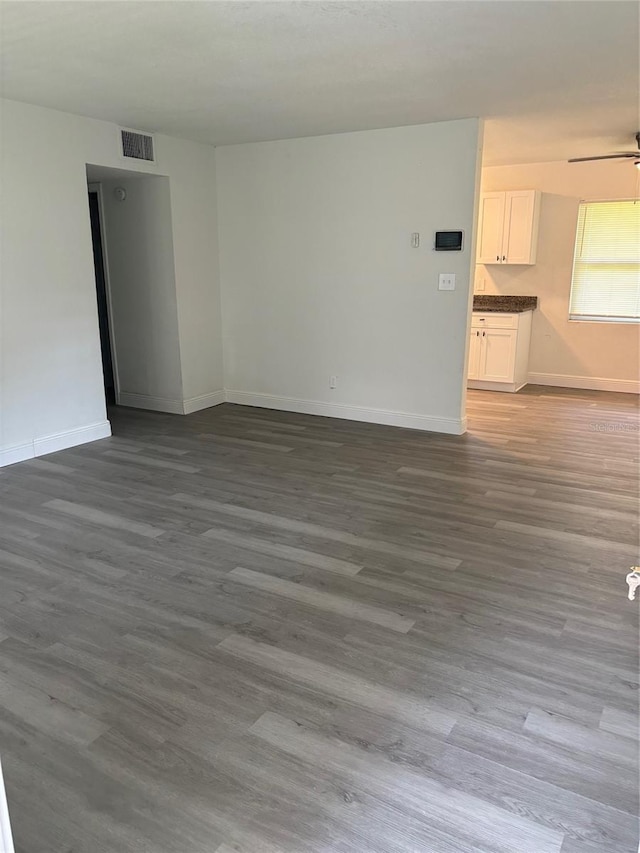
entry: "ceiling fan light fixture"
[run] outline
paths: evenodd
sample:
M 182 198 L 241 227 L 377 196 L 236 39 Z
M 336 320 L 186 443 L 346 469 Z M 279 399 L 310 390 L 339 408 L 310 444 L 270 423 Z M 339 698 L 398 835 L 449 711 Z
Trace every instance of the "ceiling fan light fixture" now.
M 619 153 L 600 155 L 589 157 L 571 158 L 567 161 L 570 163 L 599 161 L 603 160 L 632 159 L 636 167 L 640 168 L 640 153 L 634 152 L 617 152 Z M 640 152 L 640 130 L 635 135 L 635 139 Z

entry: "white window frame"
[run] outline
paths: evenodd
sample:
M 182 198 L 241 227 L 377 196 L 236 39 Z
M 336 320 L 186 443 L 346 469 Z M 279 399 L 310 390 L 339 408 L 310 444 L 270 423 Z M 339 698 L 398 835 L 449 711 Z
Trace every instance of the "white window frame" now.
M 629 202 L 635 202 L 640 204 L 640 199 L 636 198 L 619 198 L 615 199 L 584 199 L 580 201 L 574 246 L 574 252 L 570 285 L 568 312 L 568 321 L 572 323 L 589 323 L 640 324 L 640 315 L 625 317 L 603 316 L 573 314 L 571 310 L 577 257 L 578 248 L 577 244 L 578 238 L 578 230 L 580 219 L 579 215 L 580 207 L 592 204 Z M 640 277 L 640 262 L 639 264 L 638 273 Z

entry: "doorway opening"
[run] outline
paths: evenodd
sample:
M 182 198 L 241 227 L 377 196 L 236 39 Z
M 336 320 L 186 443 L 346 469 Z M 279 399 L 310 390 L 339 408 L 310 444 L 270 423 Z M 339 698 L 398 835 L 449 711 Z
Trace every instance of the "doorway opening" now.
M 105 257 L 103 241 L 99 191 L 90 185 L 88 191 L 95 278 L 98 317 L 105 395 L 107 406 L 115 405 L 116 399 L 110 324 L 105 269 Z
M 182 373 L 180 357 L 170 184 L 168 176 L 144 173 L 87 164 L 86 173 L 95 272 L 99 341 L 101 347 L 105 397 L 108 407 L 127 406 L 144 409 L 183 413 Z

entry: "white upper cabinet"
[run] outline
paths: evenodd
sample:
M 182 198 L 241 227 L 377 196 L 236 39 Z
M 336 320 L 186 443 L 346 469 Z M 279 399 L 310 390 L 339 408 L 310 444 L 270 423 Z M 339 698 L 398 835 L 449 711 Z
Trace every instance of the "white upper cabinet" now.
M 484 264 L 510 264 L 531 265 L 535 264 L 536 256 L 540 202 L 540 192 L 536 190 L 520 190 L 482 193 L 480 201 L 478 227 L 477 254 L 477 262 Z
M 477 246 L 477 261 L 484 264 L 499 263 L 502 252 L 504 215 L 505 211 L 505 192 L 492 192 L 482 194 L 480 201 Z

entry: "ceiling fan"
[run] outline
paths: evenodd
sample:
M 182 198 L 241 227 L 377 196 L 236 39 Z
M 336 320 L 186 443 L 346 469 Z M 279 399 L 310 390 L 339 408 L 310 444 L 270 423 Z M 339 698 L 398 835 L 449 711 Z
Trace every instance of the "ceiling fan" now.
M 630 159 L 634 160 L 634 165 L 640 169 L 640 131 L 634 135 L 639 150 L 635 152 L 622 152 L 608 155 L 604 155 L 589 157 L 573 158 L 568 160 L 569 163 L 614 159 Z

